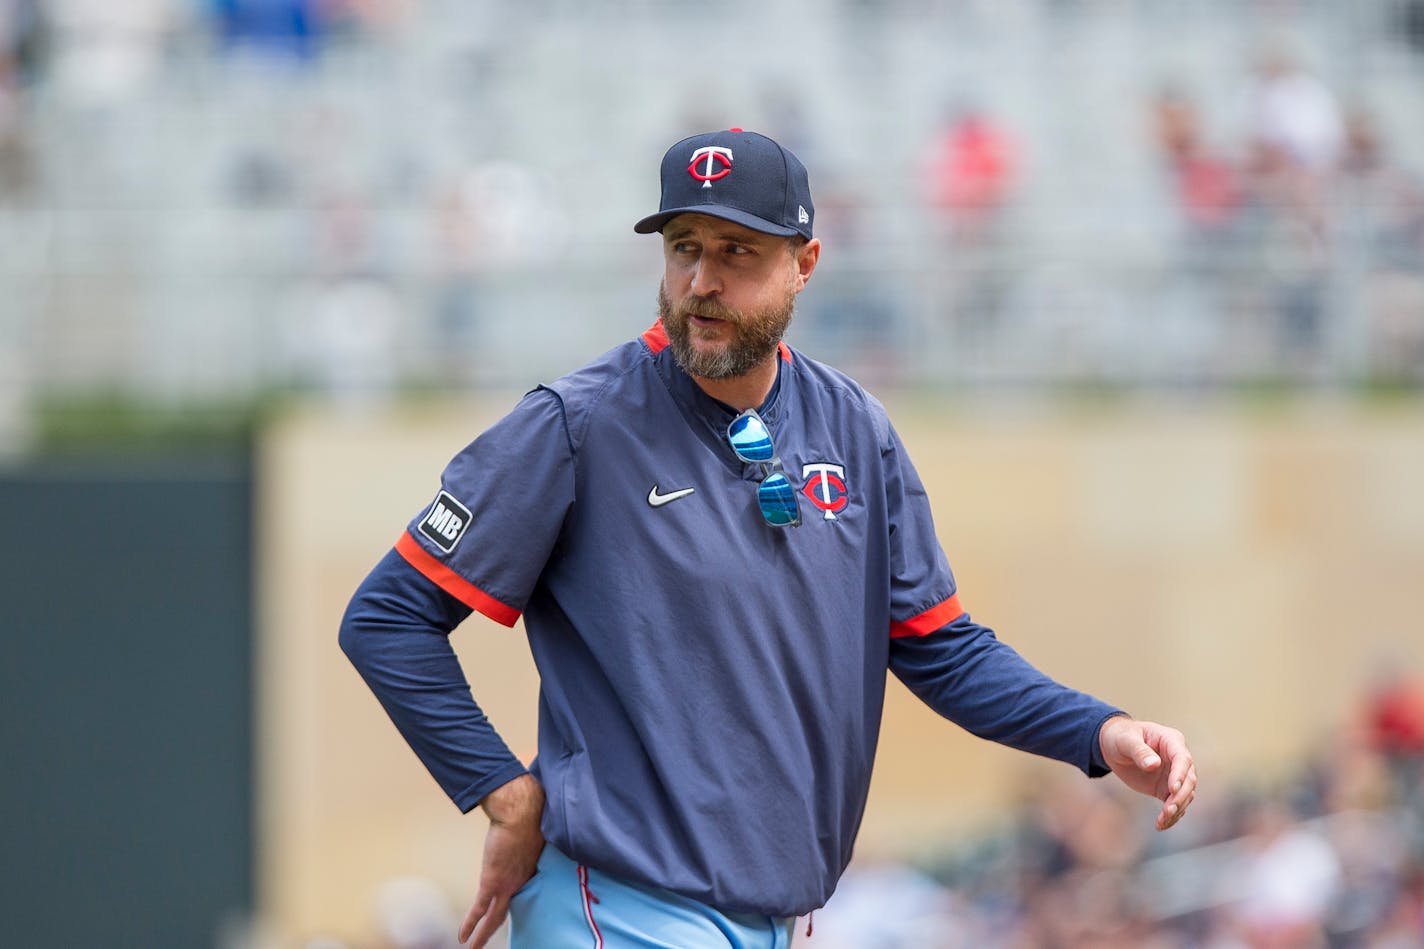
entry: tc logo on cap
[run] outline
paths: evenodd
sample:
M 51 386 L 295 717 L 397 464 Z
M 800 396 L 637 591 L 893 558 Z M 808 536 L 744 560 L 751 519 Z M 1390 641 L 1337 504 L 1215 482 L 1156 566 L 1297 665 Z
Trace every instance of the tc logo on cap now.
M 728 147 L 706 146 L 694 150 L 687 172 L 695 179 L 703 182 L 702 188 L 710 188 L 712 182 L 728 175 L 732 169 L 732 151 Z M 721 165 L 720 170 L 714 171 L 714 165 Z M 699 171 L 699 164 L 705 166 Z M 705 157 L 705 162 L 699 161 Z

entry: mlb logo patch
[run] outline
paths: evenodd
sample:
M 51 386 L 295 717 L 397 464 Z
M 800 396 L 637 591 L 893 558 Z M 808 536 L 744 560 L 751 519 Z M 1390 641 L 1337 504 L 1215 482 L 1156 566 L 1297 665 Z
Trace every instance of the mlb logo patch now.
M 470 510 L 447 492 L 441 490 L 419 526 L 419 531 L 446 554 L 451 553 L 464 534 L 471 520 Z

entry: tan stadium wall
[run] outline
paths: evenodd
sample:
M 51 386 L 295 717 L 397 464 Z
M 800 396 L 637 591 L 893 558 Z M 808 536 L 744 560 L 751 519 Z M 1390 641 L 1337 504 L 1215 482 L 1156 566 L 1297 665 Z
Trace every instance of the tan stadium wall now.
M 1215 407 L 1016 412 L 958 405 L 942 408 L 891 400 L 889 408 L 933 499 L 937 525 L 967 608 L 1049 673 L 1144 716 L 1177 724 L 1193 738 L 1206 794 L 1232 780 L 1289 767 L 1346 718 L 1373 673 L 1382 666 L 1424 668 L 1424 406 L 1378 409 L 1339 405 L 1295 405 L 1255 411 Z M 336 646 L 336 625 L 351 591 L 433 493 L 446 460 L 515 401 L 507 397 L 386 412 L 299 411 L 273 424 L 263 440 L 260 472 L 259 895 L 261 911 L 289 939 L 369 934 L 382 882 L 409 875 L 430 879 L 462 907 L 473 889 L 485 819 L 460 815 L 419 765 Z M 1026 788 L 1072 772 L 977 740 L 935 717 L 893 683 L 860 854 L 893 853 L 932 844 L 992 820 Z M 518 754 L 533 756 L 536 682 L 523 635 L 475 615 L 454 637 L 477 698 Z

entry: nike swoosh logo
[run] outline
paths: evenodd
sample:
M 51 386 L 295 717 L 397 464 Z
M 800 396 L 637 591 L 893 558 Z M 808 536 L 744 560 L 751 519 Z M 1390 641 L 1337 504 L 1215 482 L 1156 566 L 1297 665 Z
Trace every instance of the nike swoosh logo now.
M 695 487 L 690 487 L 659 495 L 657 485 L 654 485 L 648 495 L 647 500 L 649 505 L 656 508 L 676 500 L 690 495 L 695 492 Z

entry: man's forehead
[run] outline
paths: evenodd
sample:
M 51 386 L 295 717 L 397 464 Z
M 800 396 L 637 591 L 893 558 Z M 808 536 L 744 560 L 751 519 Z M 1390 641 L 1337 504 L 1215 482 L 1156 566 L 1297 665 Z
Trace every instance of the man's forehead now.
M 748 243 L 754 243 L 779 240 L 776 236 L 764 233 L 718 217 L 692 212 L 675 216 L 662 228 L 665 239 L 673 239 L 688 236 L 696 236 L 735 240 Z

